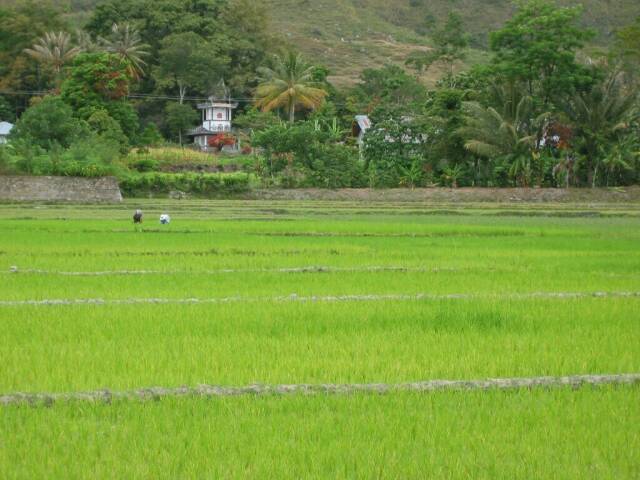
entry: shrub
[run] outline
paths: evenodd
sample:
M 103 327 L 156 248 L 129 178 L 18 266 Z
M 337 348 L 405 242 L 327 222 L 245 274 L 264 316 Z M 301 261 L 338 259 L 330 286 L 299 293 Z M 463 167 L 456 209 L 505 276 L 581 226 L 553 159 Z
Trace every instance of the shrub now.
M 163 144 L 164 140 L 157 127 L 155 123 L 148 123 L 145 127 L 140 135 L 139 139 L 139 144 L 146 147 L 151 146 L 155 146 Z
M 77 141 L 71 145 L 67 151 L 62 155 L 63 161 L 74 161 L 87 164 L 92 163 L 97 164 L 108 165 L 118 158 L 120 153 L 120 145 L 117 141 L 106 138 L 101 135 L 94 135 L 81 140 Z
M 404 184 L 413 187 L 420 179 L 423 167 L 426 162 L 425 155 L 426 151 L 425 138 L 420 129 L 410 121 L 400 118 L 393 118 L 379 123 L 376 127 L 369 130 L 364 137 L 364 146 L 363 151 L 372 184 L 371 186 L 380 187 L 394 187 Z
M 12 138 L 16 140 L 21 140 L 47 150 L 56 144 L 66 147 L 88 132 L 88 127 L 86 123 L 74 117 L 72 109 L 58 97 L 52 96 L 47 96 L 39 102 L 25 111 L 20 118 L 11 134 Z
M 130 153 L 127 157 L 127 163 L 131 165 L 143 159 L 147 159 L 156 162 L 161 166 L 167 166 L 191 164 L 209 164 L 218 162 L 218 157 L 211 154 L 185 148 L 167 146 L 160 148 L 153 148 L 139 149 Z
M 165 194 L 177 190 L 194 194 L 198 196 L 213 197 L 248 191 L 250 184 L 250 176 L 245 173 L 221 174 L 196 174 L 192 173 L 176 174 L 154 172 L 128 175 L 120 179 L 120 188 L 126 196 L 135 196 L 153 194 Z
M 75 143 L 67 149 L 63 149 L 60 145 L 54 143 L 48 151 L 26 140 L 16 140 L 2 150 L 2 155 L 4 162 L 3 170 L 17 173 L 33 175 L 55 175 L 72 176 L 95 177 L 114 174 L 116 170 L 112 162 L 118 155 L 118 142 L 104 140 L 100 135 L 94 135 L 86 139 Z
M 293 125 L 279 124 L 254 135 L 253 144 L 263 149 L 264 160 L 260 166 L 260 173 L 265 178 L 278 176 L 283 187 L 290 188 L 301 186 L 310 187 L 337 188 L 344 187 L 359 187 L 365 184 L 364 171 L 358 160 L 358 154 L 355 148 L 337 143 L 334 134 L 330 131 L 319 128 L 311 122 L 300 122 Z
M 106 110 L 101 109 L 95 111 L 88 119 L 87 121 L 91 128 L 104 139 L 107 140 L 116 142 L 119 146 L 119 150 L 121 154 L 126 155 L 129 150 L 129 140 L 123 132 L 119 123 L 108 114 Z
M 3 145 L 0 145 L 0 174 L 4 174 L 9 172 L 11 167 L 11 156 L 7 147 Z
M 159 163 L 153 159 L 147 158 L 143 158 L 133 162 L 131 165 L 135 170 L 142 173 L 147 172 L 157 171 L 159 168 Z
M 85 177 L 100 177 L 110 175 L 113 173 L 112 169 L 108 166 L 93 162 L 85 163 L 74 161 L 67 161 L 56 166 L 51 173 L 55 175 Z
M 216 148 L 219 152 L 225 146 L 232 146 L 236 143 L 236 139 L 234 136 L 227 133 L 219 133 L 209 138 L 207 143 L 209 147 Z

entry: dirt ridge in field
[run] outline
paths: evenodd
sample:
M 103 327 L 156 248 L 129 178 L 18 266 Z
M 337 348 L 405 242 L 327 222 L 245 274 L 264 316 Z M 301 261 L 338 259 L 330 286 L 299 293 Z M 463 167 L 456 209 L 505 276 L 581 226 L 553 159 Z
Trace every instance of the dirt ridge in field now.
M 229 386 L 201 385 L 194 387 L 179 387 L 175 388 L 153 387 L 127 391 L 98 390 L 94 391 L 65 393 L 13 393 L 0 395 L 0 407 L 15 404 L 37 404 L 50 405 L 57 401 L 101 401 L 109 403 L 113 400 L 124 399 L 157 400 L 163 397 L 222 397 L 247 395 L 326 394 L 381 393 L 404 392 L 429 392 L 445 390 L 481 390 L 504 389 L 523 389 L 551 387 L 573 387 L 607 385 L 636 384 L 640 383 L 640 373 L 596 375 L 590 374 L 555 377 L 497 378 L 474 380 L 434 380 L 391 384 L 385 383 L 351 384 L 284 384 L 272 385 L 256 384 L 244 386 Z
M 293 294 L 267 297 L 236 296 L 205 298 L 183 298 L 161 297 L 137 298 L 68 298 L 44 299 L 0 300 L 0 307 L 39 306 L 63 306 L 84 305 L 101 306 L 106 305 L 173 304 L 184 305 L 265 302 L 292 302 L 305 303 L 324 302 L 328 303 L 339 302 L 403 301 L 432 301 L 455 300 L 496 299 L 507 299 L 520 300 L 545 298 L 550 299 L 603 298 L 640 298 L 640 291 L 606 291 L 584 292 L 560 292 L 538 291 L 532 292 L 508 293 L 504 294 L 480 293 L 452 293 L 438 294 L 424 293 L 404 294 L 398 293 L 378 294 L 310 295 L 312 296 Z

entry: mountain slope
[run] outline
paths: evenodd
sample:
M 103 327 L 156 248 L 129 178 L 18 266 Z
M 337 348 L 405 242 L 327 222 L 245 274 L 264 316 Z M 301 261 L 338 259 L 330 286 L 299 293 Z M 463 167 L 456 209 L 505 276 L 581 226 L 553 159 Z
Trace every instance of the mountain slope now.
M 417 48 L 429 48 L 429 31 L 438 26 L 451 10 L 458 11 L 464 19 L 472 38 L 472 49 L 469 60 L 477 60 L 487 43 L 488 32 L 500 27 L 513 13 L 513 3 L 507 0 L 264 0 L 270 11 L 274 31 L 281 33 L 312 60 L 327 65 L 332 71 L 332 79 L 338 84 L 348 84 L 354 82 L 362 68 L 378 66 L 388 62 L 402 64 L 410 51 Z M 627 24 L 640 14 L 640 3 L 636 0 L 584 0 L 582 22 L 585 27 L 594 28 L 598 34 L 595 42 L 602 44 L 607 43 L 616 29 Z M 438 70 L 429 72 L 428 81 L 439 74 Z M 577 5 L 572 1 L 561 1 L 565 5 Z

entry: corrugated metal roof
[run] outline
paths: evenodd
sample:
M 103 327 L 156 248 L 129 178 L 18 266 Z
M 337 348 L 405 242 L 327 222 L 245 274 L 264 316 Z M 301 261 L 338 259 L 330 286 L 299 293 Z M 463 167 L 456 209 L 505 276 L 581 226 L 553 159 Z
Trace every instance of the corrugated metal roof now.
M 8 135 L 12 129 L 13 129 L 14 125 L 8 122 L 2 121 L 4 122 L 0 122 L 0 135 Z
M 229 101 L 223 100 L 214 100 L 210 99 L 207 103 L 201 103 L 197 104 L 197 109 L 203 109 L 217 107 L 234 109 L 238 107 L 238 103 L 230 100 Z
M 187 135 L 191 136 L 208 135 L 214 135 L 220 132 L 214 132 L 207 129 L 201 126 L 198 127 L 189 131 Z
M 366 115 L 357 115 L 356 114 L 355 119 L 358 124 L 358 125 L 362 131 L 365 131 L 371 127 L 371 123 L 369 117 Z

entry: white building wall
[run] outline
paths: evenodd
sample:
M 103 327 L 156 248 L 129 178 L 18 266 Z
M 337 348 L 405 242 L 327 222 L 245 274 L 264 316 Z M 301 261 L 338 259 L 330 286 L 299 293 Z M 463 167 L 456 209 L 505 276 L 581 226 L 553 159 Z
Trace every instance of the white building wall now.
M 215 121 L 203 121 L 203 127 L 208 130 L 216 132 L 222 132 L 231 130 L 231 123 L 228 121 L 221 121 L 223 122 Z
M 208 130 L 218 132 L 231 131 L 232 112 L 232 108 L 222 107 L 213 107 L 211 108 L 207 108 L 203 110 L 203 127 Z

